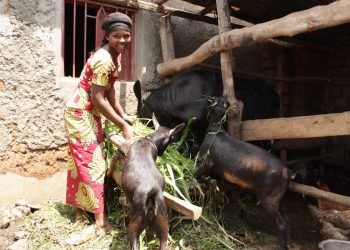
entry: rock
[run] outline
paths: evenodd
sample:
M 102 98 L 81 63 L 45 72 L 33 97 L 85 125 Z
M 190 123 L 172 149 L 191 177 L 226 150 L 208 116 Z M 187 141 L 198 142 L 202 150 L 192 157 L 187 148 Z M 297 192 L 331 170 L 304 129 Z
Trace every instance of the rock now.
M 17 240 L 24 239 L 26 236 L 26 232 L 22 231 L 19 231 L 15 232 L 15 240 Z
M 0 236 L 0 249 L 6 249 L 7 245 L 8 247 L 9 242 L 7 238 L 2 236 Z
M 18 199 L 15 203 L 16 206 L 27 206 L 27 202 L 23 199 Z
M 10 209 L 5 209 L 2 214 L 4 217 L 8 217 L 10 220 L 13 216 L 13 214 L 12 214 Z
M 1 229 L 7 228 L 10 224 L 10 220 L 11 221 L 7 216 L 3 216 L 5 217 L 2 217 L 0 223 L 1 223 L 0 226 Z
M 9 246 L 8 250 L 28 250 L 28 240 L 26 239 L 20 239 L 10 246 Z
M 23 212 L 19 209 L 17 208 L 19 207 L 16 207 L 11 210 L 11 214 L 16 218 L 21 218 L 23 214 Z
M 28 215 L 31 211 L 30 207 L 26 206 L 17 206 L 16 208 L 20 210 L 21 210 L 24 215 Z
M 42 205 L 34 204 L 27 204 L 27 205 L 31 210 L 31 212 L 34 212 L 42 208 Z

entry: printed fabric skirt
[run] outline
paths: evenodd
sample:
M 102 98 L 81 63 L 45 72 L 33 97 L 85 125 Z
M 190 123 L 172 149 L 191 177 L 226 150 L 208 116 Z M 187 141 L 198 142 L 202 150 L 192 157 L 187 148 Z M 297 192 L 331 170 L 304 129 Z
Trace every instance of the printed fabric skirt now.
M 92 115 L 90 112 L 79 110 L 79 113 L 74 109 L 66 108 L 64 116 L 68 139 L 68 147 L 67 168 L 68 172 L 67 177 L 66 203 L 86 211 L 94 213 L 103 213 L 104 209 L 104 180 L 107 166 L 104 156 L 104 141 L 101 123 L 101 117 Z M 92 123 L 90 126 L 80 126 L 87 122 Z M 85 128 L 79 132 L 79 126 Z M 86 128 L 91 128 L 90 131 L 86 131 Z M 85 135 L 80 138 L 79 135 Z M 80 132 L 84 130 L 84 134 Z

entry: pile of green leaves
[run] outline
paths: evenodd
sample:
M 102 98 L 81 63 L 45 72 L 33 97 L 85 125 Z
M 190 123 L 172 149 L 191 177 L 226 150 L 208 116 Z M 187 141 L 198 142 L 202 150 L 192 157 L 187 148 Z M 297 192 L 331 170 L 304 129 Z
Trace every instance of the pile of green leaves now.
M 156 162 L 158 168 L 164 177 L 166 182 L 166 191 L 172 195 L 188 201 L 195 205 L 203 207 L 203 213 L 201 217 L 198 221 L 192 221 L 182 218 L 180 214 L 168 208 L 168 216 L 171 227 L 170 234 L 170 239 L 168 243 L 168 249 L 193 249 L 234 249 L 238 246 L 245 248 L 245 244 L 228 233 L 227 233 L 222 225 L 223 218 L 222 209 L 226 201 L 226 197 L 215 189 L 211 188 L 204 193 L 194 176 L 198 164 L 197 157 L 190 154 L 188 152 L 185 140 L 188 135 L 190 126 L 192 121 L 189 121 L 185 129 L 179 142 L 170 144 L 165 151 L 162 156 L 158 156 Z M 147 136 L 154 131 L 149 125 L 151 120 L 137 119 L 133 125 L 135 139 L 139 137 Z M 110 133 L 116 133 L 121 135 L 120 129 L 116 126 L 108 122 L 105 126 L 106 139 Z M 106 149 L 106 153 L 107 157 L 111 157 L 117 149 L 107 138 Z M 153 244 L 158 241 L 144 241 L 142 234 L 139 241 L 143 243 L 147 250 Z M 122 195 L 122 192 L 117 186 L 118 194 Z M 243 235 L 247 235 L 246 230 Z

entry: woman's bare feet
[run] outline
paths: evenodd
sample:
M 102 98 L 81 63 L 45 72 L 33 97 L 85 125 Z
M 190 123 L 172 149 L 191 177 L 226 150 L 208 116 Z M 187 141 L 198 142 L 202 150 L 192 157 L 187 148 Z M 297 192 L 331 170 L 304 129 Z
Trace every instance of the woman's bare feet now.
M 104 214 L 105 213 L 96 213 L 94 214 L 95 218 L 95 225 L 99 228 L 103 229 L 107 232 L 109 232 L 116 229 L 115 228 L 110 222 L 109 222 Z
M 76 208 L 76 212 L 75 219 L 76 223 L 78 221 L 83 222 L 87 221 L 87 220 L 86 216 L 83 210 L 79 208 Z

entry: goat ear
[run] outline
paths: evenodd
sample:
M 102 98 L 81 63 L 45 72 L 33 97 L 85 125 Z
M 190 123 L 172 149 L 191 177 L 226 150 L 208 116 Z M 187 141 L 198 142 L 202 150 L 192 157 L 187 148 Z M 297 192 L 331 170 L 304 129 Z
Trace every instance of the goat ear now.
M 152 113 L 152 119 L 155 129 L 156 129 L 160 126 L 158 121 L 157 121 L 156 117 L 154 113 Z
M 185 123 L 182 123 L 178 125 L 174 128 L 169 131 L 170 135 L 172 136 L 177 133 L 183 129 L 184 126 L 185 128 Z
M 133 90 L 135 95 L 138 100 L 141 100 L 141 84 L 139 80 L 138 80 L 134 83 Z

